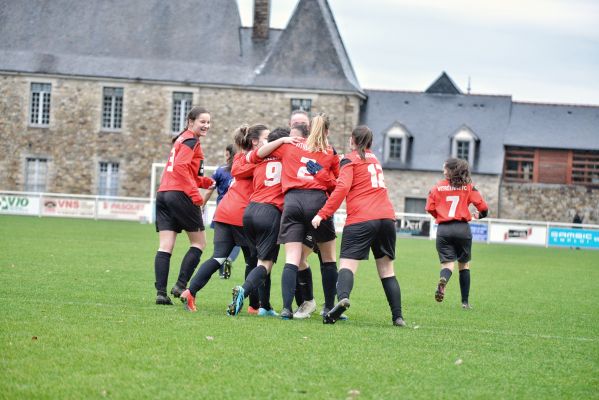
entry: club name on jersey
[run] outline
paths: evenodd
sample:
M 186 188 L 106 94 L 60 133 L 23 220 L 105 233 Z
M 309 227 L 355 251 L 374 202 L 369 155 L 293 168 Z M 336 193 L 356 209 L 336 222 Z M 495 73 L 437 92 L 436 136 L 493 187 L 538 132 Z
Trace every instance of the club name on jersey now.
M 295 143 L 294 145 L 299 148 L 304 149 L 302 150 L 313 152 L 308 148 L 307 144 L 303 143 Z M 327 151 L 325 151 L 322 153 L 329 154 L 329 152 Z
M 458 187 L 456 187 L 449 185 L 444 185 L 442 186 L 437 186 L 437 190 L 440 191 L 457 191 L 461 190 L 466 191 L 468 188 L 468 186 L 466 185 Z

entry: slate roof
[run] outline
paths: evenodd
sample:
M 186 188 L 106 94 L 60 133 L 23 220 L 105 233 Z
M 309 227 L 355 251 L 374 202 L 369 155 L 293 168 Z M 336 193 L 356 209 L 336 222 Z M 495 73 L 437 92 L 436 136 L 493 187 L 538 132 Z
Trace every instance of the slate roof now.
M 408 160 L 403 164 L 397 161 L 383 163 L 384 168 L 394 168 L 429 171 L 440 171 L 443 163 L 451 154 L 451 137 L 460 129 L 464 127 L 470 129 L 479 140 L 474 164 L 472 168 L 475 173 L 500 174 L 502 170 L 504 150 L 503 146 L 504 136 L 508 126 L 512 103 L 510 96 L 496 96 L 451 94 L 435 94 L 419 92 L 365 90 L 368 99 L 362 110 L 361 121 L 372 129 L 374 135 L 373 150 L 382 162 L 383 156 L 384 134 L 393 123 L 399 123 L 408 130 L 412 137 Z
M 288 28 L 284 30 L 270 29 L 269 39 L 262 41 L 251 40 L 251 28 L 242 28 L 237 2 L 233 0 L 85 0 L 0 0 L 0 71 L 150 80 L 212 84 L 290 88 L 350 92 L 363 96 L 326 0 L 300 0 L 292 17 Z M 305 52 L 305 47 L 316 44 L 317 51 Z

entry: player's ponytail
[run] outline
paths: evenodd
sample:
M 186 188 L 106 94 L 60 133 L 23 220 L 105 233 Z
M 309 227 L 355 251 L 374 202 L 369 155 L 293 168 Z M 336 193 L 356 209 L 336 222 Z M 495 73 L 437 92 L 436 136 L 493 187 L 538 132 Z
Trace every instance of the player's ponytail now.
M 468 162 L 462 159 L 453 158 L 449 158 L 444 164 L 444 168 L 447 169 L 447 178 L 451 186 L 456 187 L 460 187 L 471 183 L 471 180 Z
M 322 113 L 313 118 L 311 122 L 311 126 L 310 133 L 306 141 L 306 145 L 309 151 L 314 152 L 326 152 L 328 146 L 328 142 L 327 138 L 329 126 L 329 119 L 327 115 Z
M 229 156 L 227 160 L 227 164 L 224 168 L 225 170 L 230 171 L 231 171 L 232 166 L 235 154 L 236 154 L 235 146 L 231 144 L 229 144 L 228 146 L 227 144 L 225 151 L 229 153 Z
M 373 135 L 371 131 L 368 126 L 364 125 L 360 125 L 355 128 L 352 132 L 352 136 L 356 151 L 361 159 L 364 160 L 365 158 L 365 150 L 369 150 L 372 144 L 373 139 Z
M 244 124 L 238 128 L 235 132 L 234 141 L 238 149 L 245 151 L 250 151 L 253 147 L 253 141 L 259 139 L 260 135 L 263 131 L 268 129 L 265 125 L 259 124 L 251 126 Z

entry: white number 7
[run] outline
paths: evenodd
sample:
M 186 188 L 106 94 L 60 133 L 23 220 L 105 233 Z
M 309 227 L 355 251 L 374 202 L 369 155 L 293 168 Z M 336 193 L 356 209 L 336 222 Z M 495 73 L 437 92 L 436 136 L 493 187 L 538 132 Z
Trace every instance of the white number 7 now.
M 456 211 L 460 198 L 459 196 L 446 196 L 446 201 L 450 201 L 452 203 L 451 204 L 448 216 L 451 217 L 455 217 Z

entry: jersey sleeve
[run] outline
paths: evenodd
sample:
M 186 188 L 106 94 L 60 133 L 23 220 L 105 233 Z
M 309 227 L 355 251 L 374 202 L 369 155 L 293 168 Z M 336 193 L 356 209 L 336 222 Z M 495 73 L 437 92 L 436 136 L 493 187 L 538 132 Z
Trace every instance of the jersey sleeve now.
M 215 182 L 212 178 L 208 177 L 201 176 L 197 176 L 196 179 L 197 187 L 200 188 L 207 189 L 211 187 Z
M 236 157 L 232 165 L 231 170 L 231 174 L 234 178 L 239 179 L 243 179 L 247 178 L 252 177 L 256 164 L 247 161 L 245 155 L 241 155 L 240 157 Z
M 198 185 L 197 179 L 190 175 L 189 172 L 194 154 L 192 149 L 185 145 L 180 147 L 177 157 L 173 165 L 173 169 L 176 174 L 181 177 L 185 177 L 186 182 L 185 186 L 186 190 L 185 191 L 186 195 L 189 196 L 193 203 L 197 205 L 202 205 L 202 199 L 197 189 Z
M 317 214 L 319 216 L 323 219 L 329 219 L 339 207 L 348 194 L 353 182 L 354 169 L 352 164 L 347 164 L 342 168 L 334 190 L 328 199 L 325 204 Z
M 425 209 L 429 214 L 435 218 L 437 218 L 438 214 L 436 210 L 436 191 L 434 187 L 429 193 L 426 204 Z
M 478 190 L 474 187 L 473 187 L 471 192 L 470 193 L 468 201 L 474 205 L 477 209 L 479 212 L 488 211 L 488 206 L 487 204 L 482 197 L 482 196 Z

